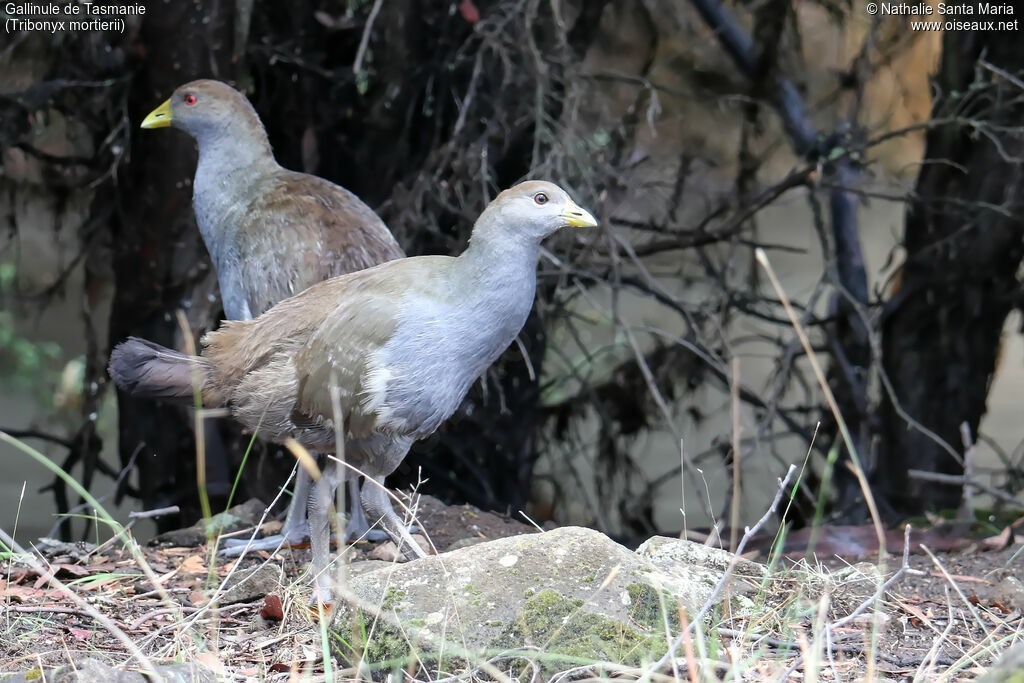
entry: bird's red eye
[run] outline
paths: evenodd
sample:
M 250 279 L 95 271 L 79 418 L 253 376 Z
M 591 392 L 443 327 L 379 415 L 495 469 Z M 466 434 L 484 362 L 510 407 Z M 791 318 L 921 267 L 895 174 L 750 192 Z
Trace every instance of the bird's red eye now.
M 195 104 L 197 100 L 196 96 L 193 94 L 187 94 L 184 98 L 185 103 L 190 106 Z
M 548 196 L 544 193 L 539 193 L 534 196 L 535 202 L 539 205 L 546 204 L 549 200 Z

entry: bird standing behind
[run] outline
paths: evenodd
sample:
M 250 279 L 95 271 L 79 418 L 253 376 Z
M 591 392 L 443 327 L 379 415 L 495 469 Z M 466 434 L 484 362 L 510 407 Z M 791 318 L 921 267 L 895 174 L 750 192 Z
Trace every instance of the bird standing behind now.
M 193 188 L 193 202 L 197 223 L 217 273 L 225 314 L 230 320 L 248 320 L 265 312 L 278 302 L 328 278 L 356 271 L 405 255 L 381 219 L 352 192 L 318 177 L 285 169 L 276 162 L 265 130 L 253 107 L 243 95 L 226 84 L 211 80 L 197 80 L 178 87 L 169 99 L 143 119 L 142 128 L 174 127 L 190 134 L 198 144 L 199 157 Z M 303 540 L 310 478 L 303 468 L 299 468 L 293 496 L 282 532 L 285 542 L 296 543 Z M 356 495 L 352 507 L 360 532 L 366 529 Z M 272 537 L 254 545 L 261 548 L 277 547 L 281 539 Z
M 531 311 L 536 287 L 536 266 L 541 240 L 564 226 L 595 227 L 596 221 L 555 184 L 532 180 L 500 193 L 476 221 L 468 248 L 458 257 L 426 256 L 401 259 L 314 285 L 249 322 L 232 322 L 204 336 L 202 356 L 187 356 L 136 338 L 119 345 L 111 355 L 110 372 L 118 386 L 133 394 L 189 397 L 196 377 L 205 406 L 226 406 L 237 420 L 275 443 L 294 439 L 312 451 L 333 450 L 339 417 L 343 427 L 346 458 L 379 483 L 400 464 L 413 442 L 430 434 L 457 409 L 472 384 L 516 337 Z M 333 494 L 332 478 L 324 474 L 310 500 L 310 526 L 317 590 L 313 597 L 329 603 L 327 502 Z M 367 484 L 362 491 L 362 504 L 392 535 L 401 537 L 416 554 L 422 553 L 391 508 L 384 487 Z M 341 407 L 339 416 L 332 407 L 332 389 Z

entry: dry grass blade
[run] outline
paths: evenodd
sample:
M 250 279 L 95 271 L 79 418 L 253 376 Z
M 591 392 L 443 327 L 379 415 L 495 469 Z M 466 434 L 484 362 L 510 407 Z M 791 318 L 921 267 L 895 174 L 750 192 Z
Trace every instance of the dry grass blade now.
M 20 440 L 0 430 L 0 440 L 5 442 L 24 453 L 57 476 L 69 486 L 88 504 L 93 508 L 98 516 L 109 526 L 116 536 L 129 551 L 143 573 L 151 582 L 160 597 L 170 606 L 178 605 L 165 590 L 159 577 L 149 564 L 135 542 L 129 535 L 124 526 L 115 520 L 107 511 L 79 482 L 44 455 Z
M 758 247 L 755 251 L 755 258 L 765 271 L 780 300 L 805 352 L 814 374 L 838 426 L 843 440 L 849 454 L 853 470 L 868 507 L 876 533 L 880 552 L 879 559 L 880 565 L 884 565 L 885 532 L 875 501 L 846 423 L 808 337 L 795 312 L 785 291 L 772 268 L 765 251 Z
M 282 444 L 289 450 L 296 459 L 301 467 L 305 469 L 314 481 L 318 481 L 322 475 L 315 459 L 304 446 L 294 439 L 289 439 Z
M 719 596 L 731 578 L 739 558 L 747 544 L 775 512 L 789 483 L 796 469 L 796 465 L 791 465 L 785 476 L 780 482 L 774 499 L 766 512 L 752 527 L 748 527 L 735 550 L 735 554 L 728 567 L 714 588 L 709 598 L 699 612 L 693 619 L 693 623 L 673 641 L 667 652 L 652 666 L 652 670 L 659 671 L 663 669 L 668 662 L 675 658 L 675 654 L 688 636 L 689 631 L 696 627 L 704 617 L 716 603 Z
M 48 583 L 63 593 L 83 612 L 87 614 L 111 633 L 126 649 L 141 667 L 151 672 L 155 671 L 153 664 L 131 638 L 115 623 L 100 612 L 91 604 L 54 576 L 53 572 L 48 572 L 41 562 L 31 553 L 27 551 L 0 527 L 0 540 L 12 550 L 22 555 L 24 560 L 42 576 L 46 577 Z
M 989 629 L 975 607 L 971 602 L 964 594 L 956 582 L 946 569 L 942 562 L 938 559 L 928 547 L 922 544 L 921 547 L 939 570 L 943 576 L 959 597 L 976 623 L 986 634 L 991 635 Z

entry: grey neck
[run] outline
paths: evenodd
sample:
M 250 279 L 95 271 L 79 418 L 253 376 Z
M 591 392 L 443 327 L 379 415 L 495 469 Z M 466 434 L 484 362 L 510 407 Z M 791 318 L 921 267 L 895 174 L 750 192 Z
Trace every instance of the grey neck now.
M 262 126 L 257 127 L 245 126 L 250 130 L 234 131 L 203 130 L 193 134 L 198 144 L 199 158 L 195 176 L 193 200 L 198 225 L 216 266 L 220 269 L 222 260 L 232 257 L 224 251 L 234 240 L 233 231 L 237 222 L 232 215 L 245 211 L 252 198 L 249 194 L 261 178 L 271 175 L 280 168 L 274 159 L 270 145 Z
M 199 158 L 196 175 L 197 185 L 200 185 L 200 180 L 214 182 L 226 176 L 234 176 L 241 173 L 248 175 L 270 172 L 278 168 L 265 132 L 260 128 L 248 131 L 201 131 L 195 138 L 198 144 Z M 247 183 L 238 183 L 237 187 L 245 187 Z
M 493 289 L 503 294 L 512 293 L 532 301 L 536 282 L 536 270 L 540 247 L 536 239 L 510 230 L 497 235 L 476 229 L 467 248 L 458 258 L 458 267 L 465 275 L 466 281 L 475 282 L 480 286 Z
M 536 270 L 540 244 L 537 240 L 510 233 L 497 235 L 481 234 L 477 231 L 466 250 L 456 260 L 457 275 L 455 281 L 458 290 L 452 293 L 460 298 L 462 309 L 468 317 L 467 330 L 477 341 L 465 349 L 466 363 L 474 380 L 515 338 L 525 323 L 533 306 L 536 287 Z

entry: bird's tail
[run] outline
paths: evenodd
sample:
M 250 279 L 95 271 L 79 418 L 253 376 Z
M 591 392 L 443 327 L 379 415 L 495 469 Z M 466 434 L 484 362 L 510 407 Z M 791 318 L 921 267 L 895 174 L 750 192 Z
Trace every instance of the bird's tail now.
M 135 397 L 186 402 L 193 402 L 196 390 L 201 392 L 204 405 L 211 407 L 222 405 L 223 401 L 210 386 L 211 367 L 204 357 L 184 354 L 140 338 L 131 337 L 126 341 L 116 346 L 111 353 L 108 369 L 110 375 L 118 387 Z

